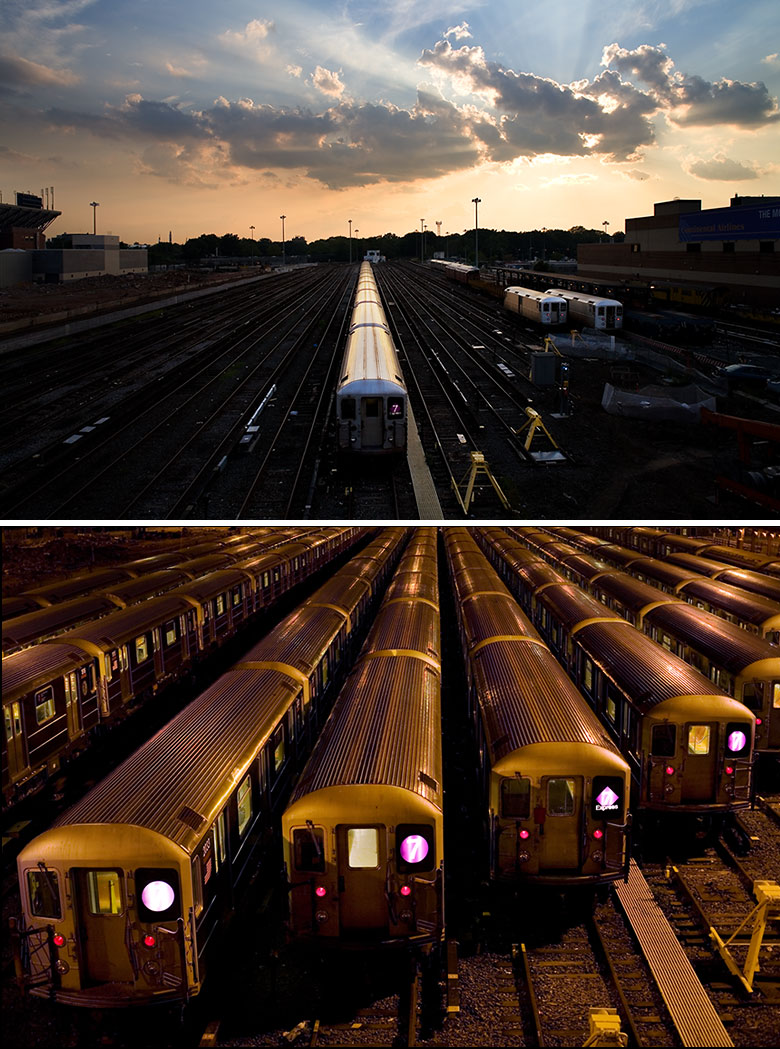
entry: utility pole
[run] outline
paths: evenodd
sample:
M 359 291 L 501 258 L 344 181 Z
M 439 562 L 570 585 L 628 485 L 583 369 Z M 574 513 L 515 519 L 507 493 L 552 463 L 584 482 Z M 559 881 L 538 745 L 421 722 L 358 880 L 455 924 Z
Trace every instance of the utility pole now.
M 99 203 L 94 201 L 89 203 L 93 210 L 93 235 L 96 235 L 96 209 Z
M 479 270 L 478 245 L 478 204 L 481 203 L 481 199 L 477 197 L 472 199 L 472 202 L 475 203 L 475 265 Z

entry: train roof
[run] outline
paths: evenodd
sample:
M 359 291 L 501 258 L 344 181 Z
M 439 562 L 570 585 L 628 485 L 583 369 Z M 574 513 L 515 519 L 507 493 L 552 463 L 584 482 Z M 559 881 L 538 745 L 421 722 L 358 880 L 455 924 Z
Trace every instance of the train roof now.
M 144 827 L 179 845 L 186 853 L 193 853 L 206 827 L 213 821 L 235 783 L 245 774 L 259 748 L 263 746 L 295 697 L 297 689 L 276 670 L 230 670 L 162 728 L 73 807 L 54 821 L 53 828 L 76 824 L 118 824 Z
M 73 645 L 60 642 L 51 642 L 31 647 L 4 657 L 2 668 L 2 694 L 4 703 L 11 702 L 35 688 L 48 683 L 55 677 L 71 672 L 91 662 L 92 656 L 75 648 Z
M 740 674 L 750 665 L 763 660 L 771 661 L 774 667 L 773 674 L 780 679 L 780 650 L 758 635 L 751 633 L 724 619 L 707 613 L 687 603 L 675 601 L 658 607 L 647 614 L 648 621 L 680 638 L 705 655 L 713 662 L 734 674 Z
M 379 395 L 404 394 L 406 390 L 398 357 L 391 335 L 384 326 L 365 325 L 352 330 L 348 337 L 337 391 L 339 395 L 349 394 L 354 385 L 363 392 Z M 367 383 L 372 385 L 366 390 L 360 388 Z
M 602 305 L 607 306 L 623 306 L 619 300 L 587 293 L 570 291 L 566 289 L 555 288 L 551 288 L 546 290 L 545 294 L 562 297 L 568 301 L 575 301 L 592 304 L 598 306 Z
M 83 621 L 111 613 L 117 610 L 117 604 L 104 594 L 98 592 L 36 610 L 3 623 L 3 652 L 28 645 L 40 638 L 48 637 L 55 633 L 63 632 Z
M 135 573 L 131 570 L 120 567 L 113 567 L 90 571 L 28 589 L 25 594 L 36 597 L 40 597 L 53 603 L 60 602 L 98 588 L 104 588 L 133 578 Z
M 540 290 L 521 286 L 509 286 L 504 289 L 504 294 L 517 294 L 517 295 L 531 298 L 542 301 L 565 301 L 564 297 L 558 293 L 544 292 Z
M 94 621 L 84 623 L 60 636 L 63 641 L 76 645 L 86 644 L 94 646 L 103 652 L 118 646 L 136 637 L 153 626 L 171 619 L 186 612 L 192 605 L 182 596 L 171 594 L 153 598 L 110 614 Z
M 702 697 L 701 715 L 717 716 L 732 713 L 736 716 L 752 717 L 747 707 L 710 682 L 705 675 L 658 645 L 625 621 L 609 621 L 583 625 L 576 633 L 577 642 L 603 672 L 621 691 L 630 696 L 642 713 L 651 713 L 654 708 L 667 701 L 683 700 L 688 697 Z
M 776 621 L 780 624 L 780 605 L 770 599 L 742 590 L 729 584 L 704 577 L 691 579 L 685 586 L 684 593 L 698 599 L 713 603 L 733 615 L 757 627 Z

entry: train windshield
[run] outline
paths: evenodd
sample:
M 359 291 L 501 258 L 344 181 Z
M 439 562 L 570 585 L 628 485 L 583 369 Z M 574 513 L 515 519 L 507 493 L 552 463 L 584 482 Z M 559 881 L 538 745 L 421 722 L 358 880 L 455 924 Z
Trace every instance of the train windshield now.
M 45 917 L 58 919 L 62 917 L 58 883 L 58 876 L 56 872 L 44 869 L 42 870 L 27 870 L 27 884 L 31 913 L 37 917 Z
M 345 397 L 342 398 L 340 403 L 341 407 L 341 419 L 355 419 L 356 413 L 356 403 L 355 398 Z
M 528 819 L 530 814 L 530 778 L 515 778 L 513 779 L 502 779 L 501 784 L 501 815 L 505 818 Z

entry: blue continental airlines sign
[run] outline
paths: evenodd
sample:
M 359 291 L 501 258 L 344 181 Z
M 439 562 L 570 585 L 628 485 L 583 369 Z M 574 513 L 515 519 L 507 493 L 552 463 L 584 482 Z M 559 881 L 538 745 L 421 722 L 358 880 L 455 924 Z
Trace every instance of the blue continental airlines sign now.
M 679 238 L 681 242 L 755 239 L 768 240 L 780 238 L 780 204 L 773 204 L 712 209 L 679 215 Z

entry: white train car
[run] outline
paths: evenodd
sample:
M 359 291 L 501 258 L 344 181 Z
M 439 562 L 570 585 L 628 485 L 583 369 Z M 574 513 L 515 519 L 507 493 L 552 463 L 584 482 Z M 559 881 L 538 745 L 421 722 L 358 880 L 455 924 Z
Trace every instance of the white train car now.
M 623 325 L 623 306 L 619 301 L 588 294 L 562 289 L 547 289 L 544 294 L 558 296 L 564 298 L 568 304 L 569 321 L 580 325 L 603 330 L 620 330 Z
M 370 263 L 364 262 L 361 266 L 336 397 L 339 448 L 345 452 L 371 454 L 398 454 L 404 451 L 406 444 L 407 412 L 407 392 L 397 354 L 382 305 Z
M 537 290 L 520 286 L 512 286 L 505 289 L 504 304 L 505 308 L 516 313 L 533 322 L 549 327 L 564 325 L 567 321 L 568 313 L 568 307 L 567 300 L 560 294 L 543 293 Z

